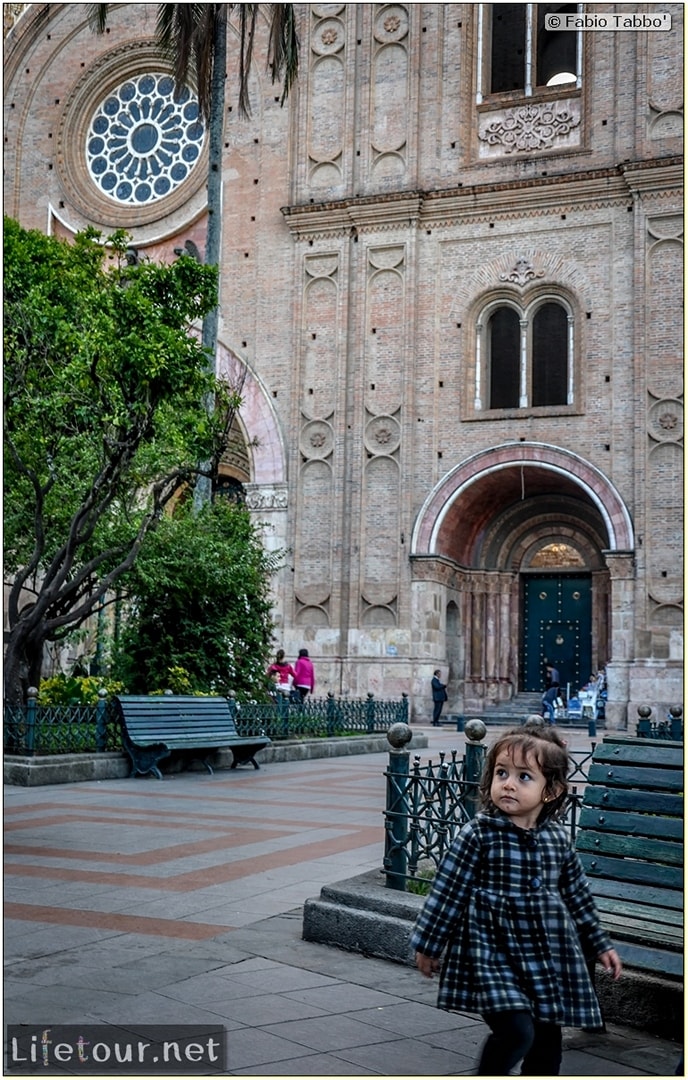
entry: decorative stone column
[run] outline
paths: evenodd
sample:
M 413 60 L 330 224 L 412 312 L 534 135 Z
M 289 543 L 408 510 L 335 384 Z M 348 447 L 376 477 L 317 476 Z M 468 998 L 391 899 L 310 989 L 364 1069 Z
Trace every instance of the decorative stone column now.
M 266 551 L 273 552 L 284 550 L 288 547 L 287 534 L 288 485 L 283 482 L 269 482 L 264 484 L 256 483 L 243 484 L 246 495 L 246 505 L 256 526 L 260 529 L 262 542 Z M 273 599 L 275 607 L 275 626 L 281 628 L 284 624 L 283 598 L 286 591 L 275 582 L 273 586 Z M 287 570 L 284 568 L 279 572 L 285 586 Z
M 606 669 L 608 699 L 605 712 L 606 726 L 611 729 L 626 729 L 628 722 L 629 682 L 630 666 L 633 660 L 635 635 L 633 602 L 635 573 L 634 553 L 629 551 L 608 551 L 602 552 L 609 570 L 611 587 L 610 622 L 611 654 Z

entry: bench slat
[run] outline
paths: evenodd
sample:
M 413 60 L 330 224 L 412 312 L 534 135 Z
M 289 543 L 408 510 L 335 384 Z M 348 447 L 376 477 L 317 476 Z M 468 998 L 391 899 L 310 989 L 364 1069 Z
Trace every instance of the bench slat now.
M 578 827 L 593 829 L 600 832 L 622 834 L 639 837 L 657 837 L 670 841 L 683 842 L 683 821 L 678 818 L 670 819 L 654 814 L 640 814 L 616 812 L 605 809 L 601 811 L 597 808 L 584 807 L 581 811 Z
M 638 884 L 655 885 L 666 888 L 681 889 L 683 881 L 683 874 L 680 867 L 661 866 L 632 859 L 617 859 L 589 853 L 579 848 L 579 854 L 586 874 L 591 878 L 599 876 L 614 877 L 620 880 Z
M 613 764 L 636 765 L 643 769 L 655 767 L 682 770 L 683 766 L 682 744 L 665 744 L 656 740 L 633 742 L 627 740 L 611 741 L 606 739 L 596 747 L 594 757 L 597 762 L 608 762 Z
M 588 783 L 604 784 L 610 787 L 622 787 L 631 788 L 640 786 L 645 789 L 679 792 L 683 791 L 683 771 L 678 769 L 650 768 L 641 769 L 636 766 L 625 766 L 614 763 L 599 763 L 593 759 L 588 776 Z
M 650 946 L 627 942 L 621 945 L 620 954 L 623 962 L 628 966 L 671 978 L 683 979 L 683 959 L 682 954 L 662 949 L 655 949 Z
M 615 927 L 614 935 L 644 941 L 652 940 L 659 944 L 663 942 L 669 947 L 681 949 L 683 939 L 683 921 L 679 912 L 669 913 L 674 916 L 674 922 L 658 922 L 656 910 L 650 907 L 634 910 L 632 905 L 621 904 L 617 906 L 608 900 L 596 898 L 597 909 L 604 917 L 607 928 Z
M 683 800 L 682 795 L 623 788 L 609 788 L 603 785 L 597 786 L 589 785 L 585 791 L 584 805 L 592 807 L 602 807 L 622 811 L 634 811 L 683 820 Z
M 683 897 L 682 892 L 669 888 L 662 888 L 657 886 L 637 885 L 630 882 L 610 879 L 590 877 L 589 884 L 595 897 L 604 900 L 615 901 L 617 905 L 625 901 L 629 906 L 652 907 L 658 911 L 658 918 L 663 920 L 669 917 L 674 917 L 672 911 L 683 912 Z
M 587 828 L 580 832 L 579 852 L 585 851 L 602 855 L 621 856 L 627 861 L 636 860 L 651 861 L 655 864 L 674 866 L 683 866 L 683 844 L 669 840 L 665 841 L 640 836 L 601 832 L 591 828 Z

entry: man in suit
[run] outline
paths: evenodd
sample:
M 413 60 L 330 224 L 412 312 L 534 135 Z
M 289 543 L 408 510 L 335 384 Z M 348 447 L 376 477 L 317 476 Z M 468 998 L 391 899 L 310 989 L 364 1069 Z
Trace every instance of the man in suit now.
M 440 718 L 444 702 L 447 700 L 446 685 L 442 683 L 440 677 L 441 673 L 440 669 L 436 669 L 433 674 L 433 677 L 431 682 L 433 702 L 433 718 L 432 722 L 433 726 L 440 726 Z

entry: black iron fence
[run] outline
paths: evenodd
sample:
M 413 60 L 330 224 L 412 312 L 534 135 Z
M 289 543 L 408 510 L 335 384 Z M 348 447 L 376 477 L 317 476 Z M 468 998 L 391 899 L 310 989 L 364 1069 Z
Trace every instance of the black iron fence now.
M 97 705 L 39 706 L 36 701 L 36 694 L 29 692 L 28 703 L 22 706 L 4 705 L 4 753 L 26 756 L 115 751 L 121 749 L 122 743 L 119 722 L 112 704 L 102 692 Z
M 478 787 L 486 752 L 483 742 L 487 730 L 481 721 L 470 721 L 480 728 L 466 726 L 465 757 L 459 758 L 455 749 L 448 754 L 440 752 L 438 761 L 422 764 L 419 756 L 410 757 L 404 746 L 410 736 L 401 731 L 395 740 L 390 732 L 388 738 L 393 747 L 385 774 L 387 782 L 384 869 L 387 887 L 406 891 L 408 883 L 432 876 L 460 828 L 476 813 L 478 802 Z M 574 841 L 583 794 L 578 788 L 585 786 L 596 742 L 591 741 L 590 750 L 569 750 L 571 768 L 569 774 L 570 792 L 562 819 Z
M 303 705 L 286 699 L 265 703 L 239 703 L 229 697 L 239 734 L 249 736 L 265 733 L 273 740 L 288 738 L 310 738 L 385 733 L 395 723 L 408 721 L 409 710 L 407 694 L 395 701 L 375 699 L 371 693 L 363 700 L 340 699 L 329 693 L 326 698 L 307 698 Z M 43 706 L 37 704 L 36 693 L 30 691 L 27 705 L 4 707 L 4 753 L 26 756 L 115 751 L 123 748 L 118 716 L 103 690 L 97 705 Z
M 396 723 L 408 723 L 409 711 L 408 696 L 403 693 L 400 700 L 377 700 L 371 692 L 365 699 L 337 698 L 331 691 L 326 698 L 307 697 L 303 703 L 278 694 L 275 703 L 238 703 L 230 696 L 229 700 L 234 712 L 237 729 L 241 735 L 252 736 L 264 733 L 272 739 L 291 738 L 312 738 L 385 733 Z

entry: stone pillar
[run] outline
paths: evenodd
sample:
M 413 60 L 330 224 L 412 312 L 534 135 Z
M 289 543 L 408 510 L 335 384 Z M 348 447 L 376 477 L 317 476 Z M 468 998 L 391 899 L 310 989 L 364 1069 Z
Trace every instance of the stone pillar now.
M 634 554 L 628 551 L 604 551 L 603 555 L 610 574 L 611 598 L 610 655 L 606 670 L 608 698 L 606 708 L 606 726 L 611 729 L 626 729 L 628 722 L 629 682 L 630 666 L 634 657 L 634 608 L 633 604 L 635 569 Z

